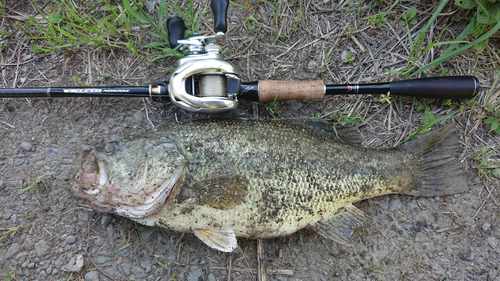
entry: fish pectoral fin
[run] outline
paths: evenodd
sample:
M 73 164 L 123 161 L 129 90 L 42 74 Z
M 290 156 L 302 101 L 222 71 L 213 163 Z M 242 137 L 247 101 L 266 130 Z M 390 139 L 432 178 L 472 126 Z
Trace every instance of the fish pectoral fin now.
M 366 218 L 363 212 L 351 204 L 345 208 L 341 210 L 335 215 L 332 217 L 318 222 L 311 226 L 315 231 L 319 234 L 324 237 L 335 241 L 343 245 L 352 246 L 351 236 L 354 228 L 363 226 L 364 222 Z
M 194 235 L 204 242 L 206 244 L 212 248 L 225 252 L 231 252 L 238 246 L 236 237 L 234 231 L 230 229 L 199 229 L 193 231 Z

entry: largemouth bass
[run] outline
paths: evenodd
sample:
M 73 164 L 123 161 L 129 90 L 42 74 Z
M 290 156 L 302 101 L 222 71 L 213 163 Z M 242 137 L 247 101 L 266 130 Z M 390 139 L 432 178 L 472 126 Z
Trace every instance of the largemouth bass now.
M 236 237 L 255 238 L 268 238 L 288 235 L 309 226 L 323 236 L 343 244 L 349 244 L 353 228 L 362 226 L 366 216 L 351 203 L 369 198 L 389 194 L 405 194 L 415 196 L 441 196 L 463 192 L 468 189 L 464 173 L 457 159 L 459 144 L 454 127 L 448 126 L 419 136 L 394 149 L 377 150 L 354 145 L 348 140 L 355 140 L 351 129 L 344 138 L 337 138 L 330 126 L 318 121 L 284 121 L 218 120 L 169 125 L 146 135 L 108 144 L 106 151 L 101 147 L 83 152 L 81 170 L 72 189 L 73 193 L 95 209 L 120 215 L 146 225 L 155 225 L 177 231 L 193 233 L 210 247 L 227 252 L 234 250 L 237 246 Z

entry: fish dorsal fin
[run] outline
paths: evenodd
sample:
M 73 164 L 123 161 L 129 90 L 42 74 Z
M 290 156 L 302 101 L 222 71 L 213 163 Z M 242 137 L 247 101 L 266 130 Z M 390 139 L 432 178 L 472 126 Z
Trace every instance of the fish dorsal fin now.
M 238 246 L 236 237 L 234 231 L 230 229 L 199 229 L 193 231 L 194 235 L 204 242 L 206 244 L 212 248 L 225 252 L 231 252 Z
M 328 122 L 324 120 L 316 118 L 304 118 L 295 120 L 300 121 L 310 126 L 314 127 L 331 134 L 337 138 L 336 130 L 338 134 L 338 138 L 350 145 L 358 146 L 362 146 L 363 139 L 357 127 L 340 125 L 335 126 L 335 130 L 333 128 L 333 123 Z
M 343 245 L 352 246 L 351 236 L 354 228 L 359 227 L 363 225 L 366 218 L 363 212 L 351 204 L 340 211 L 332 217 L 318 222 L 311 226 L 319 234 L 324 237 L 335 241 Z
M 336 128 L 337 131 L 340 139 L 347 143 L 352 145 L 361 147 L 362 145 L 363 139 L 357 127 L 345 126 L 338 125 Z

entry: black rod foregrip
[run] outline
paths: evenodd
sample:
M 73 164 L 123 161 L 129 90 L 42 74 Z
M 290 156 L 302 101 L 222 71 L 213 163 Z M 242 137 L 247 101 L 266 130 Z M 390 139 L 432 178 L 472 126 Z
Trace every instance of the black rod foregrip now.
M 451 76 L 449 77 L 437 77 L 398 81 L 387 83 L 379 83 L 352 85 L 325 85 L 325 95 L 367 94 L 385 94 L 389 92 L 393 95 L 448 99 L 470 99 L 476 95 L 480 86 L 478 79 L 473 76 Z
M 214 30 L 217 34 L 217 32 L 221 32 L 226 33 L 227 31 L 227 13 L 229 4 L 229 0 L 212 0 L 211 3 L 211 7 L 214 18 Z
M 478 79 L 473 76 L 451 76 L 447 77 L 436 77 L 390 82 L 389 85 L 390 91 L 392 95 L 410 96 L 430 98 L 449 99 L 470 99 L 476 95 L 480 86 Z

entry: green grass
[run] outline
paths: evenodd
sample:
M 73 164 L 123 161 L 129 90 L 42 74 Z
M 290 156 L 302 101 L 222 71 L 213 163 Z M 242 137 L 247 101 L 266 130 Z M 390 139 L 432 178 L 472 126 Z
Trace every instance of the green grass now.
M 21 194 L 30 190 L 40 183 L 43 179 L 45 176 L 46 175 L 41 175 L 43 176 L 40 176 L 31 184 L 27 187 L 22 189 L 17 193 L 20 194 Z
M 185 22 L 186 27 L 185 38 L 195 33 L 202 34 L 207 32 L 200 29 L 201 17 L 206 15 L 203 10 L 195 9 L 193 0 L 188 1 L 188 11 L 184 12 L 182 8 L 174 3 L 166 0 L 160 0 L 158 9 L 152 18 L 143 8 L 142 3 L 134 0 L 123 0 L 123 2 L 114 2 L 94 0 L 85 1 L 85 5 L 76 6 L 72 0 L 55 1 L 43 9 L 37 6 L 39 17 L 30 16 L 24 24 L 17 24 L 25 34 L 26 38 L 34 42 L 30 47 L 31 52 L 40 53 L 58 51 L 82 46 L 89 47 L 93 50 L 100 49 L 126 49 L 135 54 L 144 53 L 150 56 L 151 62 L 168 57 L 183 57 L 184 54 L 170 48 L 168 40 L 168 32 L 165 28 L 169 9 L 173 9 Z M 143 35 L 141 31 L 147 33 L 150 37 L 151 42 L 143 42 Z M 148 50 L 144 52 L 140 49 Z
M 422 122 L 424 125 L 404 139 L 400 144 L 404 143 L 410 140 L 423 133 L 431 130 L 432 126 L 450 117 L 463 110 L 463 106 L 462 105 L 459 109 L 452 112 L 446 115 L 442 116 L 438 118 L 435 118 L 434 114 L 430 111 L 425 111 L 424 115 L 422 118 Z
M 337 126 L 352 125 L 358 125 L 362 123 L 363 119 L 358 113 L 361 108 L 363 104 L 361 101 L 356 108 L 352 113 L 348 110 L 344 110 L 347 106 L 349 104 L 346 104 L 339 109 L 335 111 L 330 114 L 329 118 L 326 119 L 329 121 L 333 121 L 333 129 L 336 136 L 339 137 L 337 129 Z
M 416 39 L 412 38 L 408 24 L 412 24 L 416 23 L 414 18 L 416 13 L 416 9 L 411 8 L 402 16 L 403 22 L 402 26 L 406 26 L 410 52 L 409 58 L 403 70 L 399 71 L 394 71 L 386 70 L 387 72 L 398 75 L 404 78 L 409 78 L 421 74 L 426 74 L 426 70 L 437 68 L 440 64 L 453 58 L 461 54 L 470 48 L 487 40 L 500 29 L 500 22 L 497 22 L 495 25 L 491 24 L 491 28 L 483 33 L 476 39 L 470 42 L 465 38 L 472 34 L 475 26 L 477 26 L 477 15 L 472 19 L 470 23 L 456 39 L 451 41 L 438 42 L 448 27 L 444 28 L 439 35 L 435 37 L 430 45 L 424 47 L 427 32 L 435 22 L 438 17 L 450 0 L 443 0 L 436 9 L 424 27 L 418 35 Z M 442 45 L 448 45 L 448 48 L 437 58 L 421 67 L 417 67 L 419 63 L 426 54 L 433 48 Z M 459 47 L 457 47 L 461 44 L 465 44 Z
M 73 1 L 68 0 L 56 1 L 53 7 L 47 7 L 43 10 L 37 5 L 37 10 L 42 19 L 31 16 L 22 28 L 28 39 L 37 40 L 37 44 L 30 45 L 31 52 L 50 52 L 79 46 L 90 45 L 100 48 L 125 48 L 137 55 L 138 54 L 136 43 L 131 36 L 131 26 L 122 5 L 112 5 L 107 2 L 100 2 L 91 0 L 86 3 L 85 10 L 81 7 L 76 7 Z
M 490 163 L 490 160 L 493 155 L 495 155 L 498 150 L 499 150 L 500 146 L 498 146 L 493 149 L 489 149 L 485 146 L 482 147 L 482 148 L 475 153 L 474 157 L 477 161 L 478 162 L 477 167 L 479 175 L 488 178 L 495 171 L 495 175 L 499 173 L 498 169 L 500 169 L 500 163 Z
M 3 238 L 13 234 L 17 232 L 19 228 L 19 226 L 15 227 L 11 227 L 9 228 L 5 227 L 1 227 L 0 230 L 0 240 L 4 239 Z

